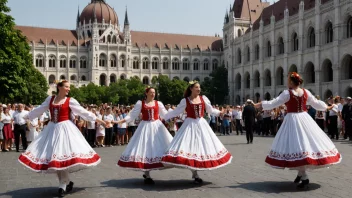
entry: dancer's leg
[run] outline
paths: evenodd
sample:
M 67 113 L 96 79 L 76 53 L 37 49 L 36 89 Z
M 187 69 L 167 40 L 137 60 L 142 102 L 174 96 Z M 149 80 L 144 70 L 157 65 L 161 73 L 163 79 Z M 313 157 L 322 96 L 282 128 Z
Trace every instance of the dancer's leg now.
M 191 170 L 192 174 L 192 178 L 194 179 L 194 183 L 199 184 L 203 183 L 203 181 L 199 176 L 197 171 L 195 170 Z

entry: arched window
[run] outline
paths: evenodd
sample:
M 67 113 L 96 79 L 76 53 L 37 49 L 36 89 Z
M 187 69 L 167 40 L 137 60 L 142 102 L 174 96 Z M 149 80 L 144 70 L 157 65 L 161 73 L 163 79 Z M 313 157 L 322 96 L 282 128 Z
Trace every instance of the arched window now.
M 120 77 L 121 80 L 125 80 L 126 79 L 126 75 L 125 74 L 121 74 Z
M 347 22 L 347 38 L 351 38 L 352 36 L 352 18 L 350 15 L 349 18 Z
M 188 83 L 190 80 L 188 77 L 185 77 L 183 80 Z
M 315 46 L 315 32 L 314 28 L 311 27 L 309 30 L 308 37 L 309 41 L 308 39 L 308 47 L 310 48 Z
M 325 32 L 326 36 L 325 34 L 326 38 L 326 43 L 330 43 L 333 42 L 333 26 L 331 22 L 329 21 L 326 25 Z
M 255 60 L 259 60 L 260 50 L 258 43 L 255 47 Z
M 107 64 L 106 65 L 107 59 L 105 54 L 100 54 L 99 59 L 99 66 L 101 67 L 105 67 Z
M 49 58 L 49 67 L 50 67 L 54 68 L 56 65 L 56 57 L 54 55 L 50 55 Z
M 55 75 L 50 75 L 48 81 L 49 79 L 49 84 L 53 84 L 55 81 Z
M 267 41 L 267 57 L 271 57 L 272 55 L 272 49 L 271 42 L 269 41 Z
M 184 59 L 183 60 L 183 70 L 190 70 L 190 64 L 188 59 L 186 58 Z
M 101 74 L 99 80 L 100 87 L 101 86 L 106 86 L 107 82 L 106 81 L 106 75 L 105 74 Z
M 204 71 L 208 71 L 209 69 L 209 63 L 208 59 L 205 59 L 203 65 L 204 66 L 203 69 Z
M 179 70 L 179 68 L 180 64 L 178 59 L 176 58 L 174 58 L 172 62 L 172 70 Z
M 115 44 L 117 43 L 117 40 L 115 34 L 112 38 L 112 43 Z
M 293 44 L 292 42 L 293 46 L 291 47 L 293 47 L 293 51 L 298 51 L 299 47 L 299 42 L 297 33 L 294 33 L 292 40 Z
M 237 61 L 240 65 L 242 62 L 242 54 L 241 49 L 238 49 L 237 58 L 238 61 Z
M 143 67 L 141 68 L 145 69 L 149 69 L 149 59 L 145 57 L 143 60 Z
M 125 55 L 121 55 L 120 58 L 120 64 L 122 68 L 123 66 L 123 69 L 126 65 L 126 59 Z
M 197 59 L 196 58 L 193 62 L 193 70 L 195 70 L 195 71 L 199 70 L 199 60 Z
M 111 35 L 108 35 L 107 40 L 108 43 L 111 43 Z
M 280 37 L 278 41 L 278 54 L 284 54 L 285 50 L 284 49 L 284 41 L 282 37 Z
M 271 74 L 270 70 L 266 70 L 265 73 L 265 86 L 271 86 Z
M 86 76 L 84 75 L 81 76 L 81 81 L 86 81 Z
M 145 85 L 149 85 L 149 79 L 146 75 L 144 78 L 143 76 L 143 84 Z
M 168 70 L 169 69 L 168 65 L 169 67 L 169 62 L 167 58 L 165 57 L 163 60 L 163 68 L 164 70 Z
M 69 65 L 70 63 L 69 67 L 72 68 L 76 68 L 76 58 L 77 57 L 74 56 L 70 57 L 70 60 Z
M 250 60 L 250 48 L 251 47 L 247 46 L 247 55 L 246 53 L 247 57 L 247 62 L 251 61 Z
M 116 56 L 113 54 L 111 54 L 110 57 L 110 67 L 117 67 L 117 62 L 116 64 L 117 60 L 116 62 Z
M 216 59 L 214 59 L 212 63 L 212 69 L 213 71 L 217 69 L 218 67 L 218 60 Z
M 242 36 L 242 32 L 241 29 L 238 29 L 237 34 L 238 37 Z
M 134 57 L 133 62 L 133 69 L 139 69 L 139 61 L 137 57 Z
M 87 68 L 87 63 L 86 56 L 85 58 L 84 56 L 80 58 L 80 68 Z
M 66 57 L 62 55 L 61 57 L 60 55 L 60 68 L 66 68 Z
M 35 60 L 36 64 L 36 67 L 43 67 L 44 65 L 43 66 L 44 60 L 44 59 L 43 55 L 40 55 L 40 54 L 36 56 L 36 62 Z
M 63 75 L 61 75 L 60 78 L 60 80 L 65 80 L 67 78 Z
M 154 57 L 152 61 L 152 69 L 154 70 L 158 70 L 159 60 L 157 57 Z
M 115 83 L 116 81 L 116 75 L 115 74 L 111 74 L 110 77 L 110 83 Z
M 75 75 L 71 75 L 70 80 L 71 81 L 76 81 L 76 76 Z

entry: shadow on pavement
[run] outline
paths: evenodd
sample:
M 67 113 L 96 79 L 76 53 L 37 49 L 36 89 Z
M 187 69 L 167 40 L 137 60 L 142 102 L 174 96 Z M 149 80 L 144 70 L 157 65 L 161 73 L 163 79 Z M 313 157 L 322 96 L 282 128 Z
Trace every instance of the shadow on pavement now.
M 251 191 L 266 193 L 275 193 L 292 192 L 311 191 L 318 189 L 322 186 L 314 183 L 310 183 L 308 189 L 304 190 L 300 190 L 296 187 L 297 185 L 292 182 L 287 182 L 289 181 L 284 182 L 280 181 L 272 182 L 274 181 L 269 181 L 267 182 L 260 182 L 242 183 L 238 184 L 240 185 L 234 186 L 227 186 L 230 188 L 240 188 L 245 189 Z
M 144 184 L 144 180 L 142 179 L 123 179 L 119 180 L 111 180 L 103 182 L 100 183 L 108 187 L 112 187 L 128 189 L 134 189 L 138 188 L 142 189 L 146 191 L 168 191 L 181 190 L 200 187 L 211 184 L 213 183 L 204 181 L 203 184 L 195 184 L 194 185 L 193 180 L 154 180 L 156 184 L 152 185 L 148 185 Z
M 24 198 L 22 197 L 29 198 L 49 198 L 58 197 L 58 188 L 54 187 L 42 187 L 38 188 L 28 188 L 11 191 L 6 192 L 4 193 L 0 193 L 0 197 L 5 196 L 5 197 L 8 196 L 14 198 Z M 84 190 L 87 188 L 76 188 L 74 187 L 72 191 L 66 195 L 70 195 Z

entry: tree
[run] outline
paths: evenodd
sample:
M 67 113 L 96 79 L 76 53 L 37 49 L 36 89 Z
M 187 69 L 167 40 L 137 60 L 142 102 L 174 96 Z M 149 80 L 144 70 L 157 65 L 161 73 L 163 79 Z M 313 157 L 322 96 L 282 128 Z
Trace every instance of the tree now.
M 132 77 L 128 80 L 127 85 L 127 87 L 129 91 L 129 97 L 128 104 L 133 104 L 137 102 L 138 100 L 142 99 L 145 91 L 145 86 L 138 77 Z
M 8 14 L 10 12 L 10 8 L 6 6 L 7 0 L 0 0 L 0 72 L 0 90 L 1 94 L 0 99 L 3 102 L 14 102 L 12 101 L 27 103 L 29 102 L 34 103 L 40 103 L 43 97 L 46 93 L 48 89 L 48 86 L 43 86 L 43 78 L 46 81 L 44 77 L 39 77 L 41 74 L 34 71 L 32 55 L 30 53 L 30 48 L 25 37 L 21 33 L 20 31 L 15 29 L 14 19 Z M 34 76 L 39 78 L 35 80 Z
M 228 72 L 224 65 L 216 69 L 210 74 L 210 78 L 205 78 L 205 80 L 201 83 L 202 93 L 204 95 L 208 96 L 212 103 L 220 104 L 224 104 L 229 92 L 228 81 Z
M 167 77 L 169 76 L 161 75 L 157 79 L 153 79 L 151 83 L 156 84 L 158 79 L 159 81 L 159 86 L 157 86 L 160 96 L 159 100 L 172 104 L 179 104 L 180 101 L 183 97 L 184 92 L 188 86 L 187 82 L 181 80 L 173 79 L 175 80 L 171 80 Z

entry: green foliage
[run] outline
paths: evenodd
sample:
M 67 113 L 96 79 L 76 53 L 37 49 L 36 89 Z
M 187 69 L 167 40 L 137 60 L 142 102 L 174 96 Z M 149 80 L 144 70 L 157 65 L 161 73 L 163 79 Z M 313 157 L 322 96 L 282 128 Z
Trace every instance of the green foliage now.
M 184 92 L 188 86 L 187 82 L 186 82 L 182 80 L 178 80 L 174 79 L 175 80 L 170 80 L 167 76 L 163 75 L 159 75 L 157 78 L 153 78 L 152 81 L 154 87 L 158 90 L 157 92 L 159 95 L 159 100 L 170 104 L 179 104 L 180 101 L 183 97 Z M 159 81 L 159 86 L 158 84 Z
M 15 29 L 15 25 L 14 20 L 11 16 L 7 14 L 11 10 L 6 6 L 7 0 L 0 0 L 0 72 L 0 98 L 1 102 L 17 102 L 38 104 L 42 102 L 46 96 L 48 88 L 44 76 L 33 67 L 32 56 L 30 53 L 30 48 L 25 37 L 21 33 L 20 31 Z
M 210 76 L 209 80 L 206 80 L 201 83 L 202 93 L 203 94 L 207 96 L 211 101 L 213 103 L 220 104 L 224 104 L 227 96 L 228 96 L 229 92 L 228 81 L 228 73 L 227 68 L 224 67 L 226 66 L 221 66 L 214 70 L 210 75 Z

